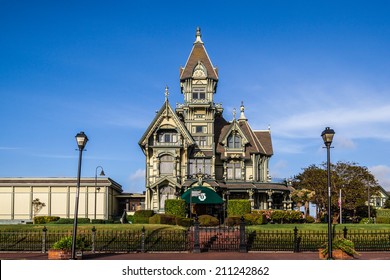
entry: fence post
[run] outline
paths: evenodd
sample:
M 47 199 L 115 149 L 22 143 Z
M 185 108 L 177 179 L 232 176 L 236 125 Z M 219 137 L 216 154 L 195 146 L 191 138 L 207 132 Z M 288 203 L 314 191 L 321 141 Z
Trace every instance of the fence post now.
M 296 226 L 293 231 L 294 231 L 293 247 L 293 251 L 294 253 L 298 253 L 300 250 L 299 245 L 298 230 Z
M 242 216 L 241 215 L 240 222 L 240 241 L 239 250 L 241 253 L 245 253 L 247 252 L 246 239 L 245 226 L 246 226 L 244 217 Z
M 96 230 L 95 226 L 93 226 L 92 231 L 92 253 L 95 253 L 96 251 Z
M 200 253 L 200 249 L 199 234 L 199 223 L 198 216 L 195 217 L 194 226 L 194 233 L 193 231 L 194 238 L 194 242 L 193 253 Z
M 47 229 L 44 225 L 44 228 L 41 230 L 43 231 L 42 238 L 42 253 L 46 253 L 46 249 L 47 237 Z
M 345 239 L 347 239 L 347 235 L 348 229 L 347 230 L 346 225 L 343 230 L 343 235 Z
M 145 228 L 143 225 L 141 232 L 142 232 L 141 235 L 141 252 L 144 253 L 145 251 Z

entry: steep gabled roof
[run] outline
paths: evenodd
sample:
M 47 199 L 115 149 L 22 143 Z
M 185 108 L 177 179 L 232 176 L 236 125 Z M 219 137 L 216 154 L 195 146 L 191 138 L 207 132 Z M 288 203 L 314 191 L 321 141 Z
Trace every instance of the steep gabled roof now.
M 185 67 L 180 69 L 180 80 L 184 80 L 192 77 L 194 69 L 199 61 L 203 64 L 207 71 L 207 77 L 218 81 L 218 73 L 217 68 L 214 67 L 208 55 L 203 43 L 201 39 L 200 29 L 198 27 L 196 35 L 196 41 L 195 41 L 192 49 L 188 59 L 186 63 Z
M 148 142 L 148 140 L 151 136 L 161 124 L 163 120 L 167 117 L 171 117 L 173 120 L 178 130 L 182 134 L 189 145 L 193 145 L 195 142 L 191 135 L 183 123 L 175 112 L 170 105 L 167 96 L 167 91 L 166 94 L 166 99 L 163 105 L 154 118 L 141 138 L 138 143 L 143 148 Z
M 262 145 L 264 149 L 266 154 L 271 156 L 272 154 L 273 156 L 273 148 L 272 143 L 270 130 L 263 130 L 261 131 L 254 131 L 254 133 L 258 139 L 261 144 L 262 142 Z

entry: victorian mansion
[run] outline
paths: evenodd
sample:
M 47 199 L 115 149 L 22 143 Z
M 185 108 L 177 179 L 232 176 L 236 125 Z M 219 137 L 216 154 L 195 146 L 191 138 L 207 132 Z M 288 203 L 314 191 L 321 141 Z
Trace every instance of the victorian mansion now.
M 218 69 L 214 67 L 207 53 L 198 27 L 196 34 L 196 38 L 185 66 L 180 69 L 180 85 L 184 100 L 182 104 L 177 104 L 174 109 L 169 102 L 169 93 L 166 87 L 165 101 L 138 143 L 146 156 L 146 196 L 145 200 L 146 208 L 159 212 L 164 212 L 166 199 L 174 199 L 182 197 L 192 189 L 201 187 L 214 195 L 202 201 L 205 207 L 200 211 L 212 214 L 222 207 L 223 202 L 232 199 L 248 199 L 253 209 L 291 209 L 292 205 L 290 194 L 293 189 L 285 183 L 272 183 L 269 174 L 269 160 L 273 154 L 273 150 L 270 130 L 252 130 L 245 115 L 244 103 L 241 103 L 240 112 L 233 112 L 233 120 L 229 121 L 223 118 L 223 105 L 214 101 L 219 78 Z

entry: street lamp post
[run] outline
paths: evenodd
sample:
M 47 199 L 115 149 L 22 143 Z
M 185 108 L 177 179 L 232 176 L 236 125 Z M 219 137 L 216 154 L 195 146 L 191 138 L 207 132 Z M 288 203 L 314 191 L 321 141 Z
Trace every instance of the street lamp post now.
M 97 204 L 97 191 L 100 191 L 100 187 L 97 187 L 97 172 L 100 167 L 101 171 L 99 175 L 100 176 L 105 176 L 105 174 L 103 168 L 104 167 L 98 166 L 97 165 L 95 172 L 95 192 L 94 201 L 95 199 L 94 208 L 94 220 L 96 220 Z
M 332 231 L 331 210 L 331 183 L 330 162 L 330 150 L 333 137 L 335 133 L 333 129 L 326 127 L 324 131 L 323 131 L 321 135 L 322 137 L 327 150 L 327 176 L 328 198 L 328 207 L 327 211 L 328 219 L 328 259 L 333 259 L 332 252 Z
M 83 133 L 85 132 L 80 132 L 75 136 L 77 142 L 79 153 L 78 171 L 77 180 L 76 196 L 75 201 L 74 223 L 73 227 L 72 242 L 71 259 L 76 259 L 75 253 L 76 249 L 76 241 L 77 227 L 78 209 L 79 199 L 80 185 L 81 169 L 82 157 L 82 153 L 88 140 L 87 136 Z

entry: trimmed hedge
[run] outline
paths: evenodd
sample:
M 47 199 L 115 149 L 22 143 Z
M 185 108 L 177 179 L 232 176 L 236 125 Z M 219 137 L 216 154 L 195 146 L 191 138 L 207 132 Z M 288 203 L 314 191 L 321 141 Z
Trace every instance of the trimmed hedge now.
M 176 217 L 172 215 L 164 214 L 156 214 L 149 218 L 149 224 L 161 224 L 176 225 Z
M 36 216 L 35 218 L 34 216 L 33 223 L 36 224 L 43 224 L 52 223 L 57 221 L 61 218 L 57 216 Z
M 185 200 L 179 199 L 167 199 L 165 202 L 165 214 L 173 215 L 179 217 L 185 217 L 186 213 L 186 204 Z
M 249 200 L 239 199 L 234 199 L 232 200 L 228 200 L 228 204 L 227 211 L 228 216 L 242 216 L 246 214 L 251 213 L 251 205 Z
M 148 224 L 149 222 L 149 218 L 153 216 L 155 214 L 153 210 L 139 210 L 135 212 L 133 216 L 133 222 L 136 224 Z
M 241 216 L 230 216 L 225 219 L 225 224 L 229 226 L 236 226 L 240 225 L 241 221 Z
M 61 218 L 54 223 L 59 224 L 72 224 L 74 223 L 74 219 L 72 218 Z M 77 221 L 78 224 L 88 224 L 90 223 L 90 219 L 88 218 L 78 218 Z
M 198 217 L 198 219 L 200 226 L 218 226 L 219 224 L 219 220 L 216 218 L 212 216 L 208 215 L 202 215 Z
M 386 224 L 390 224 L 390 209 L 377 209 L 376 216 L 376 223 Z
M 189 227 L 193 225 L 194 221 L 194 220 L 190 218 L 180 217 L 176 217 L 176 223 L 178 226 Z

